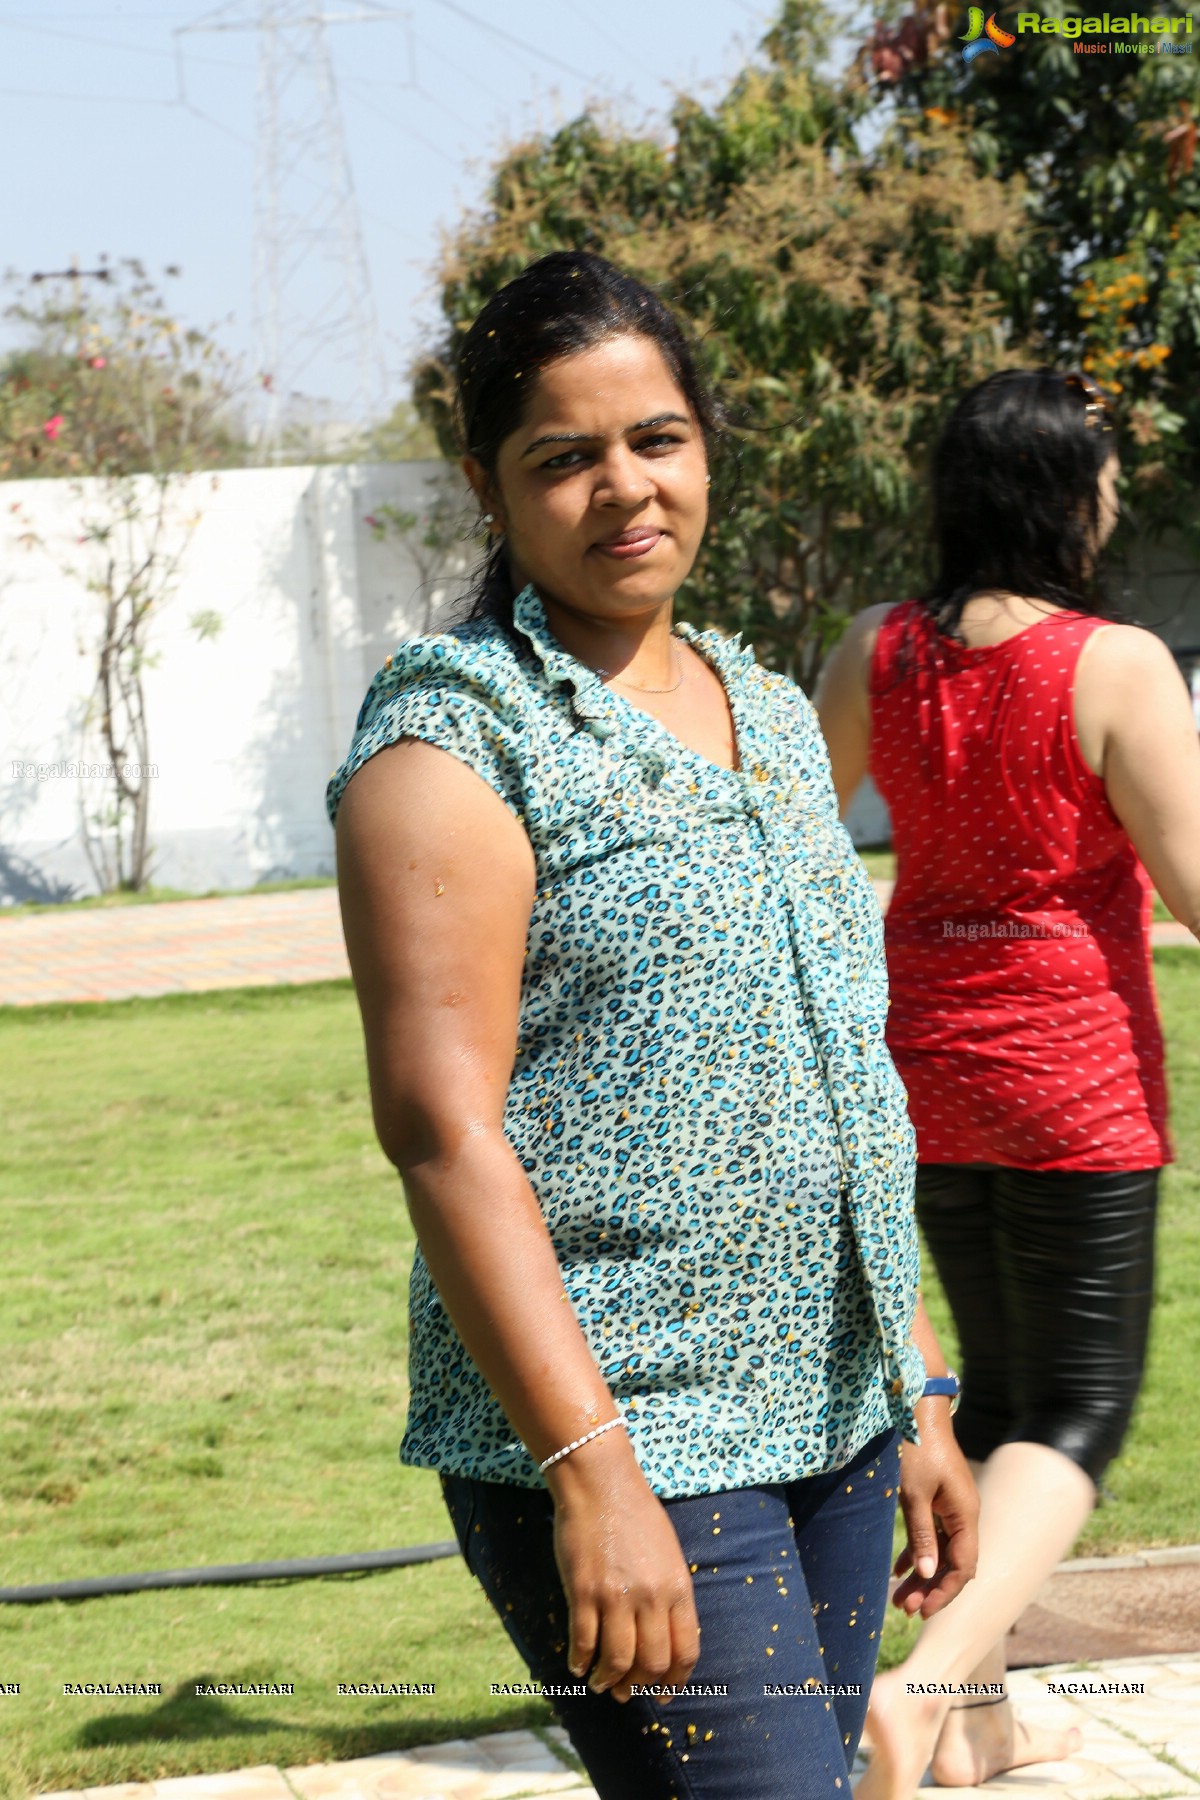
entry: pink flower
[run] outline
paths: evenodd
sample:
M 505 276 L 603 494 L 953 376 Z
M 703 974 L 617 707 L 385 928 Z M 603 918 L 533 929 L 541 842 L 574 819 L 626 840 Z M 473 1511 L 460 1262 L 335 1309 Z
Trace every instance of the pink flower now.
M 89 366 L 95 369 L 103 369 L 107 364 L 107 359 L 103 356 L 96 356 L 89 359 Z
M 42 429 L 45 437 L 51 442 L 55 442 L 58 438 L 65 422 L 64 415 L 56 414 L 44 422 Z

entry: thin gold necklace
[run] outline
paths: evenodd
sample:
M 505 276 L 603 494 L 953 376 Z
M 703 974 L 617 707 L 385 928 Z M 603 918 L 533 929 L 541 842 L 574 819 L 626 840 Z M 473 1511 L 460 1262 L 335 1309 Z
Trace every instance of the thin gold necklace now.
M 681 686 L 685 672 L 685 665 L 677 646 L 673 646 L 679 672 L 674 682 L 666 686 L 647 686 L 630 682 L 619 676 L 599 667 L 594 672 L 599 676 L 609 680 L 616 684 L 627 686 L 633 691 L 643 693 L 664 694 L 674 692 Z

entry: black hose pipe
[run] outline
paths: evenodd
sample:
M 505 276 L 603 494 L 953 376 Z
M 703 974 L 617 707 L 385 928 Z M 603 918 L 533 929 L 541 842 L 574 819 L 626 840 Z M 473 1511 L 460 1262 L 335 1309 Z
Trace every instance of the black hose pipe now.
M 24 1604 L 209 1585 L 223 1585 L 286 1578 L 303 1579 L 325 1575 L 379 1570 L 422 1563 L 460 1554 L 457 1542 L 451 1540 L 407 1548 L 304 1559 L 145 1572 L 0 1589 L 0 1603 Z

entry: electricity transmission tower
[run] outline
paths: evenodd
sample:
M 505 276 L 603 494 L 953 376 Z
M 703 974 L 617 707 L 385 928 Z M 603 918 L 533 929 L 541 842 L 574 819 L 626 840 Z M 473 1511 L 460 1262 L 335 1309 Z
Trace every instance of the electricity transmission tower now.
M 267 462 L 279 459 L 285 429 L 313 410 L 307 384 L 318 361 L 325 376 L 335 364 L 343 376 L 339 404 L 349 425 L 361 426 L 379 413 L 388 393 L 380 333 L 326 30 L 328 24 L 407 19 L 401 9 L 368 5 L 353 11 L 323 11 L 311 0 L 231 0 L 179 32 L 256 31 L 258 36 L 253 337 L 255 372 L 262 389 L 258 422 L 260 458 Z

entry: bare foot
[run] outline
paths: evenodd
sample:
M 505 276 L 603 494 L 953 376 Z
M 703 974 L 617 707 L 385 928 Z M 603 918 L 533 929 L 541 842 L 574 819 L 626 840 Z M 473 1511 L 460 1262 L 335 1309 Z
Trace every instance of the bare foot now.
M 1045 1731 L 1026 1725 L 1014 1712 L 1008 1700 L 994 1706 L 972 1706 L 949 1711 L 933 1752 L 931 1771 L 937 1786 L 973 1788 L 1005 1771 L 1037 1763 L 1063 1762 L 1079 1749 L 1082 1741 L 1080 1731 L 1073 1726 L 1064 1731 Z
M 913 1800 L 938 1738 L 939 1730 L 948 1703 L 933 1696 L 906 1693 L 902 1671 L 896 1669 L 877 1676 L 873 1684 L 865 1731 L 871 1753 L 867 1769 L 854 1790 L 854 1800 Z

